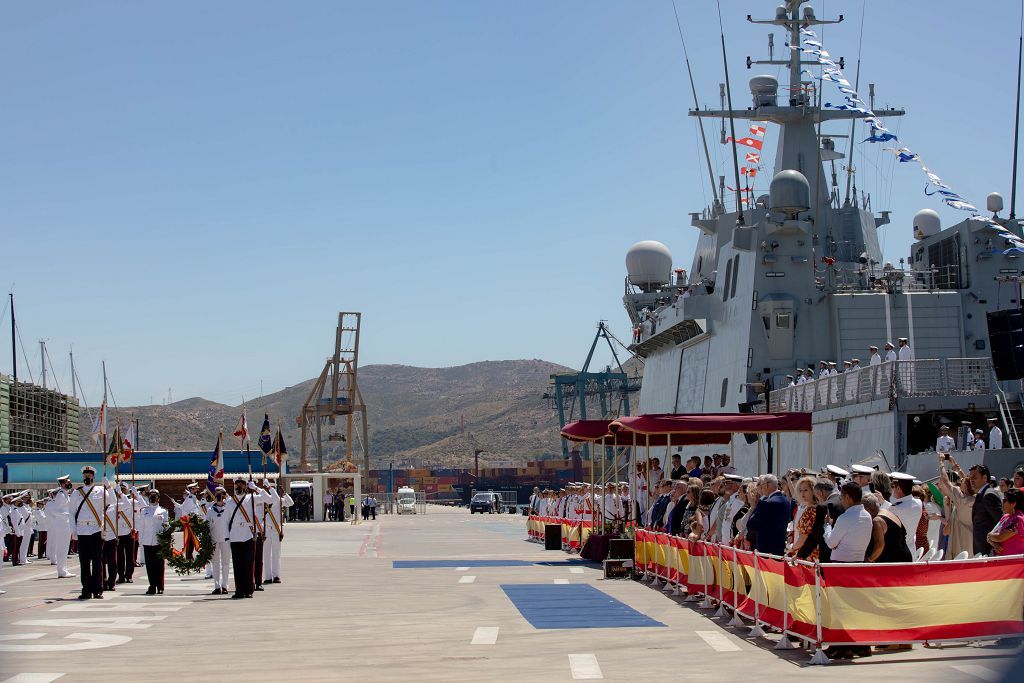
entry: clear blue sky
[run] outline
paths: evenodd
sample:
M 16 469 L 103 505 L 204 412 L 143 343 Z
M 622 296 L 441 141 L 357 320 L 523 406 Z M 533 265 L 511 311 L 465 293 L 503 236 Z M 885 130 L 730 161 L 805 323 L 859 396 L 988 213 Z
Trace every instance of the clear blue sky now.
M 621 304 L 626 249 L 638 239 L 662 239 L 687 268 L 696 236 L 687 212 L 701 210 L 709 194 L 688 107 L 692 105 L 670 1 L 517 1 L 249 2 L 8 3 L 0 29 L 0 211 L 4 293 L 13 283 L 22 335 L 38 376 L 38 338 L 45 338 L 65 389 L 68 347 L 73 344 L 90 403 L 100 391 L 99 363 L 104 358 L 120 405 L 199 395 L 230 403 L 314 376 L 331 349 L 336 310 L 364 311 L 363 362 L 445 366 L 486 359 L 541 358 L 579 367 L 598 319 L 608 319 L 622 336 L 630 332 Z M 981 206 L 988 191 L 1001 190 L 1008 201 L 1019 8 L 1013 2 L 986 3 L 983 11 L 964 11 L 962 2 L 869 2 L 861 83 L 877 83 L 878 103 L 905 106 L 909 113 L 894 129 L 952 186 Z M 924 196 L 921 172 L 908 164 L 895 169 L 871 149 L 860 185 L 874 194 L 873 206 L 894 209 L 893 224 L 883 229 L 886 256 L 895 261 L 909 249 L 911 215 L 921 207 L 937 208 L 947 224 L 962 217 Z M 701 102 L 716 106 L 722 71 L 714 3 L 679 1 Z M 736 106 L 748 103 L 745 55 L 765 56 L 767 33 L 744 18 L 771 16 L 774 2 L 723 0 Z M 830 52 L 856 62 L 861 1 L 815 3 L 819 17 L 845 13 L 847 22 L 822 34 Z M 9 318 L 0 329 L 0 371 L 10 373 Z

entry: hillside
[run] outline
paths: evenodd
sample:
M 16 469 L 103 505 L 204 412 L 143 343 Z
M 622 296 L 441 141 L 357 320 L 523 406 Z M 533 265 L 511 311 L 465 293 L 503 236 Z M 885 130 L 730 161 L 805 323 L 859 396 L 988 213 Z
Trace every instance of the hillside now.
M 568 371 L 565 367 L 539 360 L 486 361 L 449 368 L 421 368 L 398 365 L 372 365 L 359 369 L 359 384 L 367 405 L 371 456 L 373 464 L 464 467 L 473 463 L 472 435 L 486 453 L 480 456 L 482 461 L 526 460 L 560 453 L 556 414 L 542 398 L 551 373 Z M 143 450 L 205 450 L 213 448 L 218 429 L 224 429 L 226 448 L 238 447 L 233 436 L 241 408 L 192 397 L 167 405 L 128 407 L 118 411 L 124 421 L 132 412 L 140 421 L 140 443 Z M 315 381 L 311 379 L 247 403 L 246 412 L 254 442 L 266 411 L 275 425 L 280 421 L 293 463 L 298 461 L 301 434 L 294 420 Z M 345 428 L 340 422 L 337 427 L 323 426 L 324 435 Z M 81 446 L 89 449 L 87 427 Z M 329 442 L 337 450 L 339 442 Z

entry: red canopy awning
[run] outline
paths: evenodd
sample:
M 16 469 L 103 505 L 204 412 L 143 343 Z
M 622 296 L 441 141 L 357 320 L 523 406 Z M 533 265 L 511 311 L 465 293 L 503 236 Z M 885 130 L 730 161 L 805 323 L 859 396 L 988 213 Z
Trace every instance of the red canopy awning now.
M 719 413 L 715 414 L 667 414 L 624 417 L 612 422 L 607 428 L 617 436 L 622 433 L 633 433 L 650 437 L 671 435 L 673 445 L 677 444 L 677 438 L 688 436 L 703 436 L 709 438 L 719 435 L 729 435 L 736 433 L 812 432 L 812 417 L 810 413 L 791 413 L 737 414 Z M 700 440 L 693 443 L 723 443 L 718 441 Z
M 679 446 L 713 444 L 724 445 L 730 443 L 731 433 L 684 433 L 647 435 L 625 430 L 610 431 L 613 422 L 608 420 L 582 420 L 566 424 L 560 435 L 568 440 L 576 442 L 599 442 L 607 446 Z

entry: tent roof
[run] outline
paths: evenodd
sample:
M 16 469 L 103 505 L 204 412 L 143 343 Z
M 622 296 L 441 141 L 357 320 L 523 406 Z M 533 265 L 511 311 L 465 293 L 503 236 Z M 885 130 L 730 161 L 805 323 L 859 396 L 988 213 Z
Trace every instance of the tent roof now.
M 710 414 L 665 414 L 624 417 L 610 423 L 609 430 L 613 433 L 628 432 L 648 436 L 673 436 L 672 443 L 676 443 L 676 435 L 704 436 L 709 438 L 714 435 L 742 433 L 795 432 L 812 432 L 812 417 L 810 413 L 762 413 L 746 414 L 712 413 Z M 717 443 L 717 441 L 697 441 L 694 443 Z
M 607 446 L 678 446 L 712 444 L 727 445 L 731 439 L 731 433 L 693 433 L 666 435 L 659 434 L 642 436 L 634 432 L 623 430 L 612 432 L 610 428 L 613 422 L 609 420 L 582 420 L 565 425 L 560 435 L 568 440 L 576 442 L 599 442 Z

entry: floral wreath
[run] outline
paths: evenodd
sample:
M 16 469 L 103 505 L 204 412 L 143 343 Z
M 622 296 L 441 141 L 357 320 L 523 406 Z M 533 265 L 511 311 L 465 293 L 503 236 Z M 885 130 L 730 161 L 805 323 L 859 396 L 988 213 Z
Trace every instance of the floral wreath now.
M 179 575 L 185 575 L 201 571 L 211 560 L 215 549 L 210 530 L 209 522 L 193 513 L 185 517 L 172 521 L 157 534 L 157 540 L 160 554 L 171 568 Z M 175 549 L 173 543 L 173 534 L 179 530 L 183 532 L 186 546 L 190 539 L 195 545 L 197 549 L 192 560 L 188 560 L 183 550 Z

